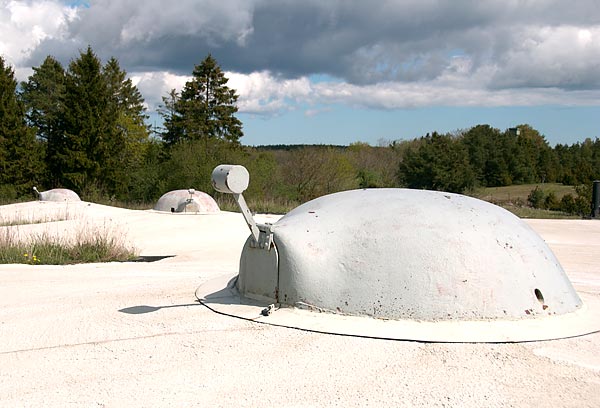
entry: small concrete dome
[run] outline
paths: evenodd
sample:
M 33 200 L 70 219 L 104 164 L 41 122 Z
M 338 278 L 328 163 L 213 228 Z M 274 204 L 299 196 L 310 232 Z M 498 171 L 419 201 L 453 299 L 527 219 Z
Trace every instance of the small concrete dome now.
M 600 329 L 600 322 L 590 324 L 590 318 L 581 318 L 582 302 L 553 253 L 541 238 L 530 227 L 508 211 L 487 202 L 456 194 L 419 190 L 397 189 L 377 189 L 348 191 L 322 197 L 299 206 L 270 227 L 273 244 L 270 250 L 261 249 L 249 238 L 243 249 L 238 277 L 228 285 L 230 291 L 239 293 L 240 304 L 275 304 L 287 311 L 263 318 L 282 325 L 338 333 L 432 341 L 517 341 L 564 337 Z M 581 320 L 567 331 L 557 318 L 562 316 Z M 315 316 L 337 316 L 342 319 L 317 325 Z M 324 312 L 300 319 L 301 309 Z M 395 331 L 393 322 L 401 323 Z
M 80 197 L 73 191 L 69 189 L 60 188 L 48 190 L 43 192 L 39 192 L 35 186 L 33 189 L 38 195 L 39 201 L 51 201 L 55 202 L 72 201 L 81 201 Z
M 159 211 L 177 213 L 189 212 L 204 213 L 212 213 L 219 212 L 220 210 L 218 205 L 212 197 L 205 193 L 191 189 L 186 190 L 182 189 L 168 192 L 161 196 L 154 207 L 154 210 Z

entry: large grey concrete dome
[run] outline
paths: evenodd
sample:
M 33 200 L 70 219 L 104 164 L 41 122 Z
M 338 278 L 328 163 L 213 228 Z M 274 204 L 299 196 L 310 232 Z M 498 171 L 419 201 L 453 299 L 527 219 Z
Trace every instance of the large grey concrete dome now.
M 243 249 L 238 277 L 230 283 L 229 290 L 239 293 L 240 303 L 274 304 L 288 312 L 264 318 L 284 325 L 350 334 L 442 341 L 484 341 L 529 340 L 565 337 L 590 331 L 590 319 L 581 319 L 583 304 L 555 256 L 546 244 L 530 227 L 508 211 L 486 202 L 457 194 L 405 189 L 378 189 L 347 191 L 322 197 L 297 207 L 269 228 L 263 227 L 263 233 L 270 230 L 272 243 L 268 251 L 249 238 Z M 302 309 L 320 312 L 320 316 L 337 316 L 343 319 L 314 327 L 315 318 L 299 318 Z M 569 330 L 561 331 L 561 318 L 580 321 Z M 363 327 L 378 326 L 365 333 L 356 319 L 368 317 L 372 322 Z M 343 320 L 353 322 L 350 328 L 334 329 Z M 391 330 L 394 321 L 405 324 L 399 331 Z M 438 333 L 443 326 L 446 334 Z M 286 314 L 290 320 L 280 318 Z
M 272 228 L 275 243 L 279 255 L 277 300 L 274 287 L 267 291 L 256 288 L 257 274 L 262 274 L 251 261 L 253 249 L 248 246 L 244 248 L 238 285 L 243 295 L 265 297 L 289 306 L 304 305 L 339 313 L 394 319 L 416 319 L 420 320 L 529 318 L 539 314 L 561 314 L 574 311 L 581 306 L 581 301 L 554 255 L 545 243 L 530 227 L 508 211 L 486 202 L 455 194 L 403 189 L 381 189 L 349 191 L 322 197 L 300 206 L 279 220 Z
M 219 212 L 220 210 L 218 205 L 214 199 L 206 193 L 192 189 L 183 189 L 181 190 L 176 190 L 165 193 L 158 200 L 153 209 L 157 211 L 177 213 L 187 213 L 191 212 L 196 213 L 212 213 Z

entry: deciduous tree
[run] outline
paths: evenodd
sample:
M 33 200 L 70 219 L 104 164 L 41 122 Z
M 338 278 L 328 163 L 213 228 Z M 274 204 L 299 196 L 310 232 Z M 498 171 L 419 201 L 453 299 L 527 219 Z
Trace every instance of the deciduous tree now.
M 508 170 L 505 154 L 506 150 L 505 145 L 505 139 L 500 131 L 488 125 L 477 125 L 464 133 L 461 138 L 461 143 L 466 147 L 469 157 L 469 161 L 474 172 L 479 185 L 485 187 L 491 187 L 507 185 L 511 183 L 511 176 Z
M 433 134 L 425 136 L 420 144 L 415 148 L 407 150 L 399 167 L 399 174 L 400 183 L 412 188 L 429 189 L 461 193 L 473 187 L 475 182 L 474 173 L 470 165 L 466 148 L 450 135 L 442 135 L 435 132 Z

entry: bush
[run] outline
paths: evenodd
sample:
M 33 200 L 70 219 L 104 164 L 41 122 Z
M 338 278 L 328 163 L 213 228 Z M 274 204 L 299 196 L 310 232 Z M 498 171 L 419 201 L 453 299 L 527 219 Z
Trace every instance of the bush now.
M 544 200 L 544 208 L 549 210 L 558 211 L 560 210 L 560 204 L 555 193 L 551 191 L 546 196 Z
M 540 209 L 541 208 L 545 208 L 545 199 L 546 195 L 543 190 L 536 186 L 530 193 L 527 198 L 527 200 L 529 204 L 532 208 Z
M 564 195 L 560 201 L 559 207 L 561 211 L 570 214 L 575 214 L 578 212 L 577 209 L 577 205 L 574 198 L 572 194 L 568 194 Z
M 577 213 L 583 216 L 590 216 L 592 207 L 591 205 L 592 199 L 592 184 L 581 184 L 583 185 L 576 186 L 575 189 L 577 196 L 575 199 L 577 209 Z
M 15 202 L 17 198 L 17 192 L 14 186 L 12 185 L 6 184 L 2 184 L 4 185 L 0 185 L 0 203 L 8 203 Z

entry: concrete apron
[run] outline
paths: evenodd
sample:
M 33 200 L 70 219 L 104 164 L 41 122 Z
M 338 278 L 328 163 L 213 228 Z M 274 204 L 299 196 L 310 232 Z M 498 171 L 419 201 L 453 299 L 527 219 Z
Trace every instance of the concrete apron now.
M 220 277 L 207 282 L 196 289 L 196 296 L 201 303 L 213 311 L 231 317 L 240 318 L 258 323 L 323 333 L 371 338 L 441 343 L 502 343 L 540 341 L 582 336 L 600 331 L 600 298 L 586 293 L 578 293 L 584 305 L 577 311 L 561 315 L 543 316 L 513 320 L 499 319 L 427 321 L 379 319 L 366 316 L 352 316 L 286 306 L 280 307 L 276 305 L 268 314 L 262 312 L 270 307 L 268 301 L 260 301 L 241 296 L 235 286 L 236 276 L 229 275 Z

